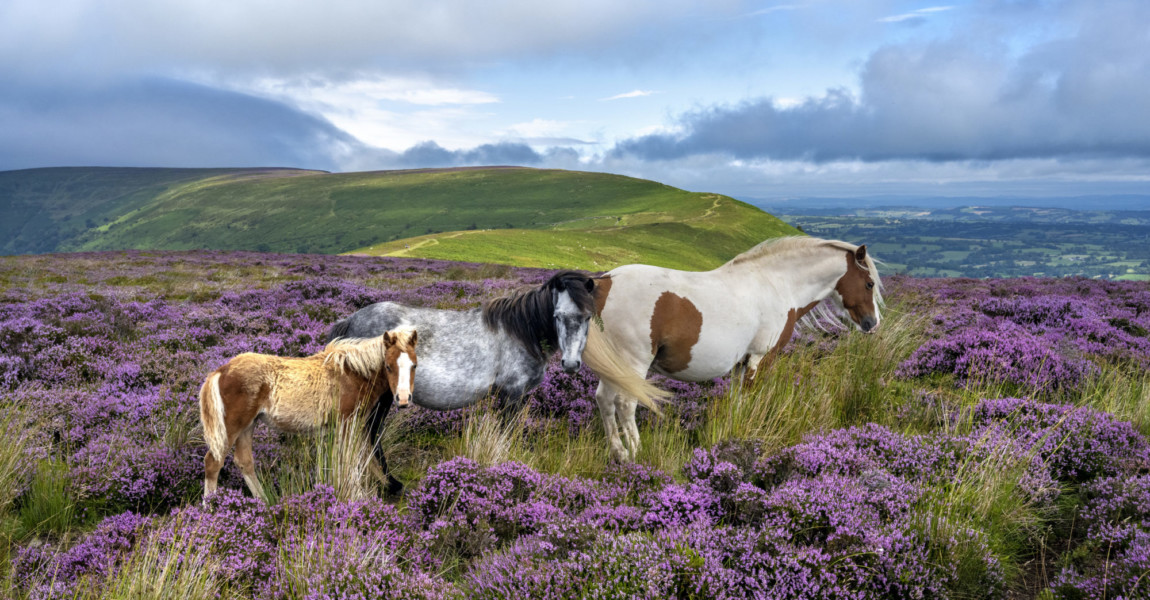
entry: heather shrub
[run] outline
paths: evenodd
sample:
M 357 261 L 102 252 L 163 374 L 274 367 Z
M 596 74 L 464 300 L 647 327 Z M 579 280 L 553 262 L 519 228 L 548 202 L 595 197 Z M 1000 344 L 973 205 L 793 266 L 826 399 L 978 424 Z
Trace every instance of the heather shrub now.
M 455 596 L 454 587 L 443 579 L 426 571 L 439 565 L 431 558 L 426 545 L 428 536 L 410 526 L 394 507 L 375 500 L 341 502 L 331 487 L 321 487 L 312 492 L 288 498 L 275 510 L 278 529 L 275 578 L 263 594 L 270 598 L 446 598 Z
M 206 553 L 216 562 L 217 575 L 223 582 L 239 588 L 256 590 L 275 575 L 276 542 L 274 512 L 260 500 L 246 497 L 232 490 L 221 489 L 210 497 L 206 506 L 192 505 L 177 511 L 155 530 L 151 539 L 156 543 L 166 544 L 182 554 Z M 183 547 L 169 544 L 175 538 L 188 541 Z
M 1080 482 L 1120 472 L 1143 455 L 1148 443 L 1129 423 L 1115 420 L 1112 416 L 1090 408 L 1037 402 L 1021 399 L 1007 398 L 983 401 L 973 408 L 972 424 L 975 434 L 1001 422 L 1008 424 L 1023 450 L 1035 453 L 1045 461 L 1053 476 L 1059 479 Z
M 151 518 L 129 512 L 103 519 L 91 533 L 78 543 L 59 553 L 54 553 L 49 545 L 30 546 L 18 553 L 13 563 L 15 581 L 32 599 L 69 598 L 82 592 L 81 585 L 101 580 L 115 572 L 119 562 L 131 551 L 151 522 Z
M 1037 336 L 1008 321 L 1001 321 L 984 328 L 961 330 L 946 337 L 930 341 L 915 350 L 911 357 L 900 365 L 897 374 L 902 377 L 917 377 L 937 373 L 954 375 L 958 384 L 978 384 L 992 382 L 1006 382 L 1042 394 L 1050 394 L 1077 388 L 1085 378 L 1096 374 L 1099 368 L 1088 360 L 1069 357 L 1056 350 L 1060 339 L 1047 336 Z
M 1144 474 L 1128 478 L 1116 476 L 1099 480 L 1085 487 L 1086 502 L 1080 513 L 1086 532 L 1085 540 L 1078 550 L 1068 555 L 1064 565 L 1054 579 L 1051 588 L 1055 598 L 1095 600 L 1150 597 L 1150 475 Z
M 796 543 L 785 530 L 770 528 L 693 528 L 680 531 L 682 542 L 695 553 L 702 564 L 690 583 L 700 597 L 720 599 L 769 598 L 797 599 L 818 598 L 945 598 L 947 573 L 927 560 L 923 544 L 910 535 L 876 526 L 868 530 L 862 537 L 831 548 Z
M 698 569 L 698 560 L 690 549 L 675 546 L 663 537 L 636 532 L 614 535 L 595 535 L 575 540 L 560 528 L 518 540 L 503 552 L 485 557 L 476 562 L 464 579 L 470 597 L 478 598 L 631 598 L 688 597 L 694 593 L 690 573 Z

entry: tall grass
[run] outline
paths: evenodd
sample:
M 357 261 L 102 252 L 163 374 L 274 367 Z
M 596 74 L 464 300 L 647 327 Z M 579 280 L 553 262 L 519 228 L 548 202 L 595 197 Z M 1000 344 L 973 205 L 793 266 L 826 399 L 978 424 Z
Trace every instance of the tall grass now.
M 1016 448 L 1005 445 L 988 449 L 989 453 L 978 460 L 968 460 L 959 466 L 950 480 L 944 484 L 928 487 L 916 506 L 916 525 L 930 543 L 933 560 L 938 564 L 956 568 L 956 597 L 984 597 L 992 575 L 985 561 L 986 549 L 995 557 L 1006 581 L 1019 581 L 1024 561 L 1030 560 L 1047 525 L 1058 513 L 1056 508 L 1035 501 L 1032 491 L 1023 488 L 1026 471 L 1034 456 L 1016 453 Z
M 27 473 L 27 459 L 25 455 L 27 444 L 22 411 L 7 406 L 0 418 L 0 458 L 0 595 L 12 588 L 10 570 L 11 552 L 13 545 L 21 530 L 21 521 L 11 514 L 14 503 L 24 486 Z
M 357 575 L 386 569 L 395 560 L 394 549 L 388 545 L 388 541 L 365 531 L 354 531 L 352 540 L 344 540 L 337 546 L 322 543 L 308 544 L 281 544 L 278 548 L 278 563 L 282 565 L 284 586 L 282 598 L 291 599 L 329 598 L 330 590 L 322 589 L 335 572 L 351 579 Z M 365 597 L 347 589 L 348 597 Z M 305 539 L 310 532 L 300 532 L 299 537 Z
M 42 460 L 37 463 L 37 468 L 27 492 L 22 500 L 22 504 L 19 514 L 19 520 L 24 531 L 33 534 L 46 534 L 63 535 L 82 521 L 71 486 L 71 472 L 67 462 L 52 460 Z
M 698 441 L 705 446 L 712 446 L 728 439 L 750 439 L 762 441 L 768 450 L 781 448 L 799 442 L 805 434 L 869 422 L 891 421 L 892 406 L 905 401 L 911 389 L 895 380 L 894 371 L 923 341 L 921 317 L 888 310 L 882 325 L 875 333 L 867 335 L 856 333 L 844 336 L 835 350 L 828 354 L 812 346 L 799 346 L 777 358 L 773 364 L 761 370 L 751 382 L 734 381 L 723 396 L 714 399 L 708 407 Z
M 448 440 L 446 448 L 449 455 L 464 456 L 484 466 L 489 466 L 501 463 L 523 455 L 524 433 L 527 422 L 527 408 L 525 407 L 513 416 L 505 416 L 498 411 L 492 410 L 490 401 L 486 401 L 476 409 L 470 412 L 465 423 L 460 437 Z
M 268 502 L 274 504 L 281 498 L 311 491 L 317 485 L 327 485 L 333 488 L 337 497 L 344 500 L 361 500 L 375 496 L 374 482 L 369 473 L 373 461 L 370 444 L 363 433 L 364 418 L 358 410 L 346 419 L 340 419 L 337 411 L 333 410 L 322 426 L 313 434 L 296 436 L 280 455 L 278 460 L 269 465 L 261 464 L 256 468 L 261 481 L 273 481 L 274 485 L 264 487 Z
M 79 600 L 226 600 L 240 597 L 228 589 L 225 583 L 216 576 L 218 569 L 206 546 L 188 552 L 187 548 L 197 548 L 196 544 L 178 535 L 166 542 L 145 542 L 132 553 L 120 569 L 102 586 L 80 586 Z
M 1143 435 L 1150 436 L 1150 372 L 1132 372 L 1117 368 L 1104 368 L 1101 374 L 1086 382 L 1077 403 L 1111 413 L 1118 419 L 1130 421 Z

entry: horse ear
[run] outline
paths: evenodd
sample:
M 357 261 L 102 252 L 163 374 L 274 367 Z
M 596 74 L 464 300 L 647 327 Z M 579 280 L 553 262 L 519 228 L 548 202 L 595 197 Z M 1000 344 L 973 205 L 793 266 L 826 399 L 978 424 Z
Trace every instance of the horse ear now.
M 866 255 L 866 245 L 860 245 L 855 252 L 855 257 L 857 261 L 861 262 L 865 261 Z
M 396 344 L 396 339 L 397 337 L 395 331 L 389 331 L 385 333 L 385 342 L 388 346 L 392 346 Z
M 588 278 L 586 280 L 585 286 L 588 293 L 593 293 L 595 288 L 595 283 L 594 279 Z
M 412 330 L 409 339 L 409 345 L 413 346 L 417 343 L 418 335 L 417 330 Z

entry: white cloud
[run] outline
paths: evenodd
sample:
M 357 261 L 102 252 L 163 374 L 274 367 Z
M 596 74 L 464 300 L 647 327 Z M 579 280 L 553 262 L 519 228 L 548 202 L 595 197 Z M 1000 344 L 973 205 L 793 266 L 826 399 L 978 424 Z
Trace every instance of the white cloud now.
M 600 99 L 602 101 L 609 101 L 632 98 L 643 97 L 659 93 L 659 92 L 647 90 L 641 90 L 637 89 L 630 92 L 623 93 Z
M 929 14 L 948 11 L 954 9 L 954 6 L 936 6 L 916 10 L 912 12 L 889 16 L 877 19 L 877 22 L 888 23 L 896 23 L 914 19 L 919 19 L 924 17 Z
M 781 4 L 754 11 L 746 14 L 745 17 L 761 16 L 777 12 L 799 10 L 807 7 L 807 5 L 801 4 Z
M 424 78 L 382 77 L 338 82 L 313 78 L 291 79 L 263 78 L 250 83 L 237 82 L 224 83 L 234 89 L 282 101 L 311 113 L 320 115 L 338 127 L 370 145 L 395 151 L 401 151 L 425 140 L 434 139 L 447 148 L 471 147 L 487 141 L 476 125 L 490 116 L 473 107 L 500 102 L 499 97 L 487 92 L 443 86 Z
M 556 137 L 565 134 L 571 125 L 571 122 L 536 118 L 528 122 L 517 123 L 512 125 L 502 132 L 497 132 L 497 136 L 504 137 L 532 138 L 543 137 Z

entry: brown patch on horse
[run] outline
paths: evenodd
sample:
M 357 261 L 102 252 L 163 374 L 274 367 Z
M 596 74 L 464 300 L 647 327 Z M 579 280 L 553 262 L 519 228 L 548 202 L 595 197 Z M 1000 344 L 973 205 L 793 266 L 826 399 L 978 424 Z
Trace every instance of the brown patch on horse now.
M 595 306 L 595 314 L 601 315 L 608 297 L 612 284 L 612 280 L 610 275 L 604 275 L 595 279 L 595 288 L 593 293 Z
M 228 432 L 238 432 L 248 427 L 258 414 L 262 406 L 270 405 L 269 398 L 272 391 L 268 385 L 261 383 L 254 386 L 245 371 L 260 367 L 251 363 L 251 361 L 245 361 L 245 355 L 241 354 L 217 370 L 221 374 L 218 383 L 221 395 L 225 400 L 226 409 L 224 419 Z M 247 402 L 226 402 L 230 398 L 237 398 L 248 400 Z
M 859 265 L 860 258 L 855 253 L 847 252 L 845 258 L 847 265 L 847 270 L 837 283 L 835 289 L 842 298 L 843 307 L 847 310 L 851 317 L 856 323 L 860 322 L 865 315 L 862 311 L 873 304 L 873 292 L 867 288 L 867 283 L 872 281 L 868 272 Z M 865 257 L 865 246 L 861 246 L 860 250 L 863 257 Z
M 747 372 L 746 383 L 750 382 L 754 375 L 763 370 L 769 368 L 783 348 L 789 341 L 793 335 L 797 322 L 818 305 L 820 301 L 816 301 L 797 309 L 793 308 L 788 310 L 787 321 L 776 344 L 767 352 L 759 362 L 754 372 Z
M 651 321 L 651 333 L 652 351 L 655 356 L 654 362 L 664 373 L 673 373 L 685 370 L 690 363 L 692 347 L 699 341 L 702 325 L 702 314 L 690 300 L 667 291 L 663 293 L 656 302 Z

